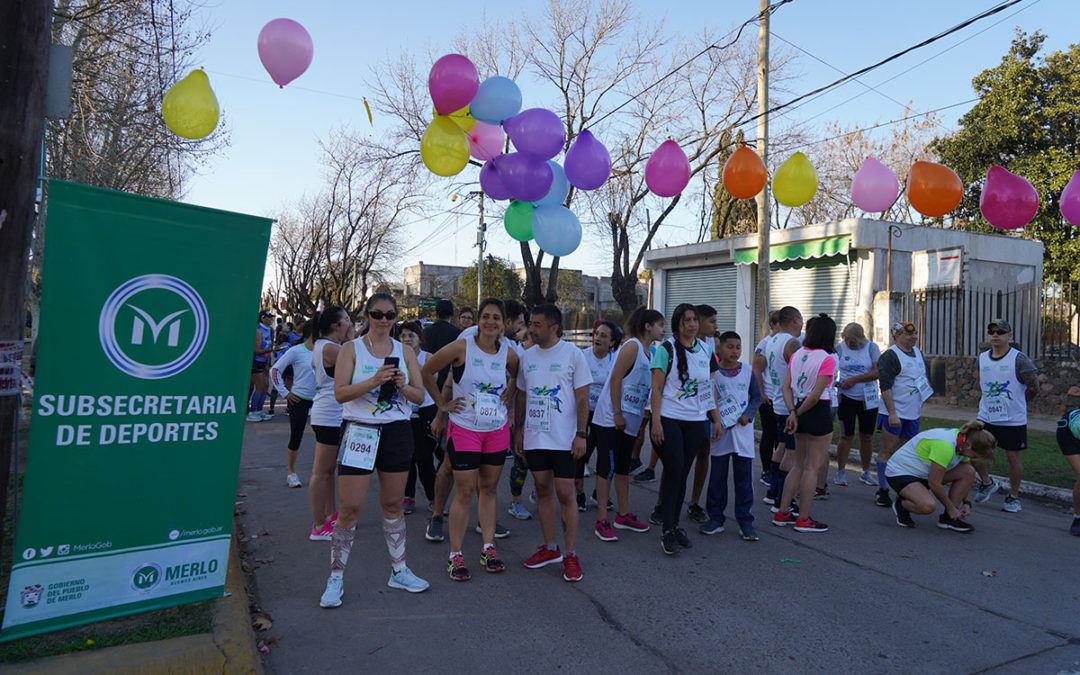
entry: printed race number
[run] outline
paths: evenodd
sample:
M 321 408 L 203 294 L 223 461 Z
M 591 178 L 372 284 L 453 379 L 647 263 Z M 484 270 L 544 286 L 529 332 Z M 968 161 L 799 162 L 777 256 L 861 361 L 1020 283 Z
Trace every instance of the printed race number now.
M 350 423 L 347 428 L 346 435 L 343 441 L 343 447 L 340 461 L 342 465 L 365 470 L 370 470 L 374 468 L 381 430 L 377 427 L 366 426 L 354 423 Z

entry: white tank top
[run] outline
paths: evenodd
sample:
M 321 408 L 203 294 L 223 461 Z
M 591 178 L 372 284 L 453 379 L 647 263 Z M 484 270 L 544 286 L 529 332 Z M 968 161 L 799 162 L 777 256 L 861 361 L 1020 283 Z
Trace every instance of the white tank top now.
M 634 349 L 635 361 L 630 370 L 622 379 L 621 388 L 622 395 L 621 410 L 626 426 L 623 432 L 636 437 L 642 421 L 642 411 L 648 400 L 651 387 L 651 361 L 647 348 L 636 338 L 631 338 L 620 347 L 619 354 L 624 349 Z M 610 398 L 612 372 L 610 368 L 601 390 L 593 416 L 593 425 L 614 428 L 614 410 Z
M 357 398 L 343 404 L 343 415 L 346 420 L 368 424 L 382 424 L 411 419 L 411 406 L 400 390 L 396 390 L 390 400 L 385 402 L 377 401 L 381 387 L 377 387 Z M 355 358 L 354 368 L 350 382 L 354 384 L 370 378 L 384 363 L 384 359 L 372 356 L 367 347 L 364 338 L 353 339 Z M 398 358 L 399 367 L 405 374 L 408 382 L 408 372 L 403 353 L 403 346 L 399 341 L 391 339 L 392 345 L 391 355 Z
M 320 339 L 315 342 L 312 351 L 312 358 L 311 365 L 315 374 L 316 390 L 310 414 L 312 425 L 338 427 L 342 424 L 342 405 L 337 402 L 334 395 L 334 378 L 327 374 L 323 365 L 323 348 L 333 342 L 326 339 Z
M 464 340 L 466 346 L 465 361 L 461 374 L 460 380 L 451 373 L 453 399 L 465 397 L 469 406 L 459 413 L 450 413 L 449 418 L 454 424 L 468 430 L 482 432 L 500 429 L 505 425 L 508 419 L 507 411 L 501 399 L 507 383 L 506 364 L 509 347 L 506 339 L 498 340 L 498 351 L 494 354 L 487 353 L 476 344 L 475 335 Z
M 672 349 L 670 369 L 665 380 L 662 396 L 661 417 L 689 421 L 703 421 L 708 419 L 708 411 L 714 407 L 713 386 L 710 377 L 710 352 L 703 341 L 696 340 L 695 350 L 686 349 L 685 354 L 687 365 L 687 378 L 685 382 L 680 379 L 678 364 L 678 354 L 671 338 L 669 342 Z M 662 346 L 657 349 L 667 348 Z
M 409 402 L 413 413 L 412 417 L 417 417 L 417 411 L 422 408 L 434 405 L 434 401 L 424 387 L 424 401 L 419 405 Z M 418 355 L 418 363 L 421 367 L 425 364 L 427 359 L 431 355 L 427 352 L 421 350 Z
M 592 377 L 592 381 L 589 386 L 588 402 L 590 411 L 595 411 L 603 387 L 608 378 L 615 359 L 615 354 L 611 352 L 601 359 L 597 359 L 591 346 L 581 348 Z
M 1018 352 L 1015 348 L 1010 348 L 1009 352 L 999 360 L 990 359 L 991 350 L 979 354 L 979 368 L 981 395 L 978 417 L 979 420 L 1002 426 L 1022 426 L 1027 424 L 1026 386 L 1018 380 L 1015 366 Z
M 790 340 L 799 338 L 789 333 L 779 333 L 774 336 L 764 352 L 767 362 L 763 377 L 766 396 L 772 401 L 774 410 L 778 417 L 785 417 L 790 413 L 784 400 L 781 387 L 788 368 L 788 363 L 784 358 L 784 348 Z
M 872 370 L 875 362 L 872 347 L 873 343 L 868 342 L 858 349 L 853 349 L 842 340 L 836 345 L 837 367 L 836 380 L 841 381 L 866 374 Z M 864 401 L 866 388 L 877 388 L 877 381 L 854 383 L 850 388 L 840 391 L 841 395 L 860 401 Z
M 923 400 L 920 394 L 920 387 L 927 388 L 925 361 L 918 347 L 913 347 L 913 355 L 909 355 L 894 344 L 889 349 L 895 353 L 901 365 L 901 371 L 896 377 L 891 391 L 895 410 L 899 418 L 906 420 L 912 420 L 919 419 Z

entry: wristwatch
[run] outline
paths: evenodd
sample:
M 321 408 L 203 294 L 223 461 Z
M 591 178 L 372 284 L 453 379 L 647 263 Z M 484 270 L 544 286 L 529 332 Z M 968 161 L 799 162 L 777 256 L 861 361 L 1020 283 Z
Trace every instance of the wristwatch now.
M 577 431 L 576 432 L 576 436 L 582 438 L 587 438 L 587 433 L 588 432 L 579 430 Z

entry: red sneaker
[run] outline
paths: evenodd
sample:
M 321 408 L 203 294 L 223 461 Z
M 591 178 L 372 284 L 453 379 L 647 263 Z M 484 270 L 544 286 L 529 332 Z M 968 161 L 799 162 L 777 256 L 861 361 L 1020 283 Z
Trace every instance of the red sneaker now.
M 563 558 L 564 572 L 563 576 L 565 581 L 572 582 L 576 582 L 581 580 L 583 575 L 578 557 L 574 554 L 568 554 Z
M 651 526 L 636 519 L 636 516 L 630 511 L 625 514 L 616 516 L 614 523 L 614 528 L 619 529 L 625 529 L 637 532 L 647 532 Z
M 808 516 L 800 516 L 795 522 L 795 531 L 806 533 L 816 533 L 827 532 L 829 528 L 826 524 L 814 520 Z
M 794 525 L 796 521 L 796 517 L 790 510 L 784 511 L 779 510 L 774 512 L 772 518 L 772 524 L 778 526 Z
M 533 569 L 540 568 L 549 564 L 563 562 L 563 557 L 558 547 L 553 550 L 549 550 L 545 545 L 541 545 L 534 554 L 527 559 L 524 563 L 525 567 Z
M 606 519 L 595 522 L 594 533 L 601 541 L 617 541 L 618 538 L 611 526 L 610 521 Z

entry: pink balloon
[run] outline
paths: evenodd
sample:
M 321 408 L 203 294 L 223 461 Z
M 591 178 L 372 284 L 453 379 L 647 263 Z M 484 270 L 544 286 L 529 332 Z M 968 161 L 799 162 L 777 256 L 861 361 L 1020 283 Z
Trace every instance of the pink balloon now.
M 866 212 L 874 213 L 888 210 L 896 200 L 900 187 L 898 179 L 888 167 L 872 157 L 867 157 L 853 178 L 851 192 L 853 201 L 857 207 Z
M 495 165 L 495 161 L 487 161 L 481 169 L 479 180 L 482 191 L 489 197 L 495 200 L 504 200 L 510 198 L 510 194 L 503 182 Z
M 1026 179 L 1012 173 L 1000 166 L 992 166 L 987 173 L 987 178 L 980 197 L 980 210 L 985 219 L 998 229 L 1022 229 L 1035 215 L 1039 206 L 1038 192 Z
M 655 194 L 662 197 L 671 197 L 680 193 L 688 184 L 690 177 L 690 165 L 687 157 L 676 142 L 669 140 L 661 144 L 648 160 L 645 169 L 645 177 L 648 188 Z
M 443 115 L 447 115 L 468 105 L 476 94 L 479 86 L 479 76 L 474 64 L 467 58 L 459 54 L 448 54 L 438 59 L 431 68 L 428 79 L 429 91 L 437 112 Z
M 304 73 L 311 63 L 313 56 L 313 44 L 310 35 L 302 25 L 290 19 L 280 18 L 271 21 L 264 26 L 259 34 L 257 44 L 260 60 L 274 81 L 281 88 Z
M 490 160 L 502 153 L 505 146 L 506 135 L 499 126 L 477 121 L 472 128 L 466 134 L 469 140 L 471 156 L 475 158 L 484 161 Z
M 1075 226 L 1080 226 L 1080 170 L 1076 170 L 1069 182 L 1063 190 L 1060 199 L 1060 210 L 1064 218 L 1070 223 Z

